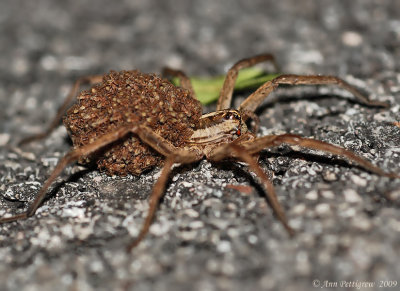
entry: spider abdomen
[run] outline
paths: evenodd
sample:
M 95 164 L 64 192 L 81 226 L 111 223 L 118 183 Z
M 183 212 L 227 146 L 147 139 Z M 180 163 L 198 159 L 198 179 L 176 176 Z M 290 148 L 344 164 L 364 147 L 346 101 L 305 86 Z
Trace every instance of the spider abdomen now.
M 131 125 L 143 124 L 149 127 L 176 146 L 180 146 L 192 135 L 194 127 L 201 115 L 201 104 L 186 90 L 175 86 L 166 80 L 151 74 L 144 74 L 138 71 L 126 71 L 118 72 L 112 71 L 104 76 L 102 82 L 83 92 L 77 97 L 77 103 L 68 110 L 64 123 L 73 142 L 75 148 L 91 143 L 101 136 L 119 128 L 124 125 Z M 129 173 L 138 175 L 145 170 L 162 162 L 162 156 L 141 141 L 134 135 L 129 135 L 102 150 L 88 157 L 82 158 L 79 162 L 86 163 L 95 160 L 99 168 L 105 170 L 110 174 L 124 175 Z

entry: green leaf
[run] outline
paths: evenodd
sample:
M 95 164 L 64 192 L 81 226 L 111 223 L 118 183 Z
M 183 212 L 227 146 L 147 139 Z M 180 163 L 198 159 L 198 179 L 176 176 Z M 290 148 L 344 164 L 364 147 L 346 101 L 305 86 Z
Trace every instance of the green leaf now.
M 216 101 L 218 98 L 225 79 L 225 74 L 220 76 L 212 77 L 190 77 L 191 82 L 196 95 L 199 101 L 203 104 L 208 104 Z M 258 68 L 253 67 L 240 70 L 238 76 L 237 80 L 235 84 L 235 91 L 241 91 L 250 89 L 258 87 L 264 83 L 273 79 L 281 74 L 266 74 L 263 70 Z M 179 78 L 172 78 L 172 83 L 177 86 L 179 86 Z

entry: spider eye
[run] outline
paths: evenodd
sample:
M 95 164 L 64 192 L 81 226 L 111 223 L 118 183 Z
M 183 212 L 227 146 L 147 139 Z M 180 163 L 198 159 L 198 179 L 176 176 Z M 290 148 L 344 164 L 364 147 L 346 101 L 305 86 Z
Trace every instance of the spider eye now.
M 227 113 L 226 113 L 224 117 L 226 121 L 227 120 L 239 119 L 238 113 L 237 115 L 235 112 L 229 112 Z
M 228 112 L 230 113 L 225 114 L 224 118 L 226 119 L 224 120 L 232 120 L 233 118 L 233 117 L 232 113 Z

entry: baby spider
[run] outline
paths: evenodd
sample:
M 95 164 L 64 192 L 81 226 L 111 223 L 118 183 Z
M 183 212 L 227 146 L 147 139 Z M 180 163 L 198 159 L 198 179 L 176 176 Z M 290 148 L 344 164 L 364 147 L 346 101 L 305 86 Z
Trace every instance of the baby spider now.
M 138 237 L 128 247 L 128 251 L 135 247 L 147 234 L 160 200 L 164 192 L 171 169 L 175 163 L 184 164 L 194 163 L 204 158 L 215 162 L 227 159 L 233 159 L 247 163 L 250 170 L 256 174 L 265 188 L 267 199 L 277 217 L 289 234 L 293 234 L 283 210 L 277 199 L 272 182 L 259 165 L 255 156 L 262 150 L 285 144 L 298 146 L 344 157 L 371 172 L 383 176 L 398 178 L 396 174 L 388 173 L 352 152 L 341 147 L 324 142 L 291 134 L 273 135 L 257 137 L 255 128 L 252 130 L 245 125 L 248 119 L 253 120 L 258 128 L 258 119 L 254 112 L 264 99 L 281 84 L 290 85 L 336 85 L 352 93 L 359 102 L 371 106 L 387 106 L 387 104 L 368 100 L 352 86 L 337 77 L 329 76 L 320 76 L 282 75 L 266 82 L 242 102 L 238 109 L 229 109 L 231 102 L 233 90 L 239 70 L 266 61 L 274 62 L 274 58 L 269 53 L 241 60 L 232 66 L 226 76 L 217 105 L 216 111 L 202 115 L 201 105 L 197 100 L 189 79 L 183 72 L 167 68 L 163 73 L 179 78 L 181 87 L 176 87 L 166 80 L 151 74 L 144 74 L 137 71 L 111 72 L 107 75 L 86 77 L 77 81 L 53 122 L 45 133 L 23 140 L 25 142 L 44 137 L 56 127 L 82 83 L 88 82 L 94 86 L 89 90 L 81 92 L 77 98 L 77 103 L 68 110 L 64 118 L 64 122 L 75 147 L 62 158 L 44 184 L 33 202 L 24 213 L 0 219 L 1 223 L 23 219 L 33 216 L 45 197 L 49 187 L 68 164 L 77 161 L 84 163 L 95 161 L 100 169 L 106 170 L 110 174 L 124 175 L 129 173 L 139 175 L 146 169 L 156 166 L 162 166 L 161 174 L 154 186 L 149 199 L 149 210 Z

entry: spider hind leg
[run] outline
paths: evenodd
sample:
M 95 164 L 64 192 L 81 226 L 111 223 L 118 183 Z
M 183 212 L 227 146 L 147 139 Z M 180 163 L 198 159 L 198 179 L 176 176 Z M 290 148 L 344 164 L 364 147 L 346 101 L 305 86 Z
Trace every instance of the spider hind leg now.
M 272 135 L 260 137 L 250 141 L 242 143 L 242 146 L 251 154 L 257 153 L 264 149 L 278 146 L 282 144 L 297 145 L 308 149 L 320 151 L 330 154 L 347 158 L 350 161 L 354 162 L 366 170 L 381 176 L 385 176 L 391 178 L 400 178 L 400 175 L 393 173 L 388 173 L 373 164 L 369 161 L 354 153 L 341 147 L 329 143 L 292 134 L 284 134 L 280 135 Z
M 18 145 L 24 145 L 29 143 L 35 141 L 45 138 L 50 135 L 53 131 L 59 124 L 62 118 L 66 112 L 69 106 L 78 93 L 82 85 L 87 84 L 93 85 L 93 84 L 101 82 L 102 78 L 102 75 L 92 75 L 88 76 L 82 77 L 75 81 L 74 85 L 69 92 L 63 103 L 58 110 L 55 116 L 48 127 L 44 132 L 32 135 L 25 138 L 19 141 Z

